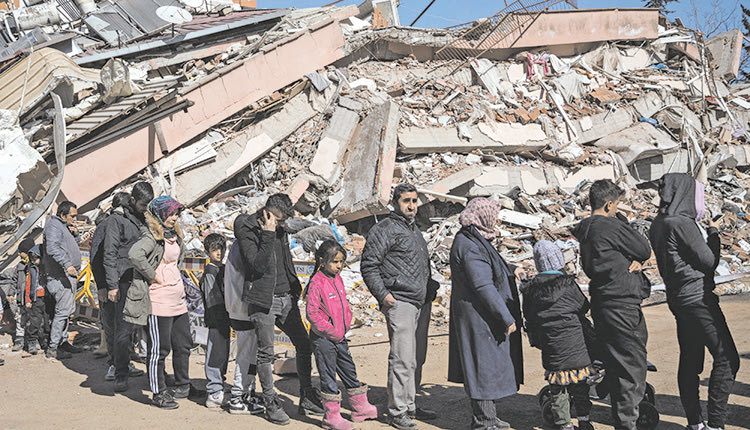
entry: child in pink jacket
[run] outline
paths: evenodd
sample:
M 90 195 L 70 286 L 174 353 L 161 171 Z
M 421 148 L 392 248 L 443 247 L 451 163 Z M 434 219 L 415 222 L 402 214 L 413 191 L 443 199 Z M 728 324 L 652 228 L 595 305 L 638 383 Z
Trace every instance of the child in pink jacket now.
M 317 248 L 315 270 L 305 292 L 307 300 L 306 314 L 310 325 L 310 335 L 318 369 L 325 413 L 322 423 L 322 428 L 338 430 L 350 430 L 353 426 L 340 415 L 341 394 L 336 381 L 336 373 L 340 377 L 346 389 L 352 409 L 352 420 L 356 422 L 377 418 L 377 410 L 367 399 L 367 385 L 358 381 L 355 368 L 345 336 L 351 325 L 352 313 L 347 300 L 342 278 L 339 274 L 343 267 L 347 255 L 344 249 L 337 241 L 327 240 Z

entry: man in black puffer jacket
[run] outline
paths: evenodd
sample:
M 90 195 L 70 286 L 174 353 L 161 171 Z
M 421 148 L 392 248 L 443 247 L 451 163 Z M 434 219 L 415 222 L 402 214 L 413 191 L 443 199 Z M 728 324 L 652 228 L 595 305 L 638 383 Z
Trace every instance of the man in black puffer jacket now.
M 417 427 L 412 418 L 423 420 L 436 418 L 434 411 L 417 408 L 415 402 L 416 391 L 421 383 L 421 370 L 426 357 L 427 339 L 432 303 L 437 293 L 438 283 L 431 279 L 431 268 L 426 242 L 414 221 L 417 211 L 418 198 L 416 188 L 410 184 L 400 184 L 395 188 L 392 200 L 394 211 L 385 219 L 373 226 L 368 235 L 361 262 L 361 270 L 364 281 L 369 290 L 378 301 L 387 320 L 391 350 L 389 358 L 387 390 L 388 394 L 388 407 L 392 426 L 401 429 L 413 429 Z
M 289 246 L 288 236 L 283 223 L 295 214 L 289 195 L 275 194 L 269 197 L 264 208 L 252 215 L 245 214 L 238 216 L 234 223 L 235 238 L 239 243 L 242 261 L 245 266 L 245 277 L 242 301 L 249 304 L 249 316 L 258 336 L 257 372 L 262 387 L 267 419 L 278 426 L 289 423 L 289 417 L 282 407 L 273 385 L 274 333 L 274 326 L 280 328 L 290 339 L 295 348 L 297 371 L 300 382 L 300 400 L 298 411 L 301 415 L 323 415 L 323 409 L 318 391 L 313 388 L 311 380 L 312 362 L 312 345 L 302 321 L 297 303 L 302 289 L 295 270 Z
M 698 224 L 705 210 L 704 186 L 686 174 L 666 174 L 660 181 L 659 191 L 661 200 L 659 212 L 651 226 L 650 237 L 655 252 L 660 273 L 665 282 L 669 308 L 675 316 L 680 353 L 678 380 L 680 395 L 690 428 L 697 430 L 704 423 L 699 398 L 699 375 L 702 370 L 706 347 L 713 357 L 713 367 L 708 386 L 708 429 L 724 429 L 729 394 L 740 365 L 738 352 L 715 294 L 714 272 L 719 262 L 720 252 L 719 221 L 710 221 L 707 233 Z

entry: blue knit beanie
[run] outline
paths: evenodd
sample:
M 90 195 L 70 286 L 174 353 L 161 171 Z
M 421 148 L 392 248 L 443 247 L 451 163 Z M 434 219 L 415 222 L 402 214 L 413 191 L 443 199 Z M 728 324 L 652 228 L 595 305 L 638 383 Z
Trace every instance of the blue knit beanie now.
M 564 257 L 559 247 L 552 242 L 547 240 L 540 240 L 534 246 L 533 251 L 536 267 L 538 272 L 559 271 L 563 269 L 565 265 Z

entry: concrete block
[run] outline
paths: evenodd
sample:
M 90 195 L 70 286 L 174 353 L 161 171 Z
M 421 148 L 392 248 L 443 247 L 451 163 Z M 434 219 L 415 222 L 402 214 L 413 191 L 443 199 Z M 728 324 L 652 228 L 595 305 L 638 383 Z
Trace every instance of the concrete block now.
M 712 64 L 716 71 L 717 76 L 732 80 L 738 76 L 742 51 L 743 35 L 740 29 L 734 29 L 709 38 L 707 39 L 706 45 L 714 60 Z
M 482 123 L 477 126 L 467 127 L 473 139 L 469 141 L 460 138 L 456 127 L 424 128 L 408 127 L 399 131 L 399 143 L 404 153 L 416 153 L 449 152 L 468 153 L 477 148 L 481 148 L 503 153 L 509 153 L 540 150 L 547 146 L 549 141 L 539 124 L 513 124 L 495 123 L 491 125 Z
M 322 178 L 331 186 L 340 174 L 341 159 L 344 154 L 346 147 L 354 132 L 359 120 L 359 114 L 342 107 L 335 108 L 335 110 L 327 127 L 318 143 L 318 147 L 309 168 L 312 173 Z
M 619 132 L 614 133 L 596 141 L 594 145 L 600 148 L 611 150 L 621 156 L 627 165 L 631 165 L 637 160 L 650 157 L 672 151 L 680 147 L 680 144 L 671 137 L 668 133 L 645 122 L 640 122 Z

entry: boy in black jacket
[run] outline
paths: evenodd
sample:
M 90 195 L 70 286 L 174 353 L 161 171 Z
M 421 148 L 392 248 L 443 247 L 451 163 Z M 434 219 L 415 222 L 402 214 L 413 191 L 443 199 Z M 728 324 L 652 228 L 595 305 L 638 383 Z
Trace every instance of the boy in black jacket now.
M 660 273 L 666 284 L 667 302 L 676 320 L 680 354 L 678 381 L 680 396 L 691 430 L 700 430 L 703 425 L 703 419 L 699 397 L 699 375 L 702 371 L 705 349 L 709 350 L 713 358 L 713 366 L 708 387 L 708 430 L 723 429 L 729 395 L 740 364 L 736 347 L 715 294 L 714 272 L 719 262 L 720 254 L 719 220 L 709 222 L 708 232 L 698 224 L 705 211 L 704 186 L 686 174 L 666 174 L 660 181 L 659 191 L 661 200 L 659 213 L 651 225 L 650 239 L 654 249 Z
M 590 279 L 591 308 L 597 337 L 601 343 L 604 362 L 610 392 L 615 429 L 635 430 L 638 416 L 638 406 L 645 393 L 647 364 L 646 359 L 647 327 L 640 306 L 642 300 L 650 295 L 650 285 L 641 270 L 643 263 L 651 257 L 649 241 L 618 216 L 617 208 L 624 194 L 623 190 L 609 180 L 598 180 L 591 186 L 589 198 L 593 214 L 579 223 L 573 233 L 580 243 L 581 263 L 586 274 Z

